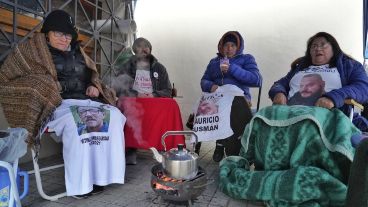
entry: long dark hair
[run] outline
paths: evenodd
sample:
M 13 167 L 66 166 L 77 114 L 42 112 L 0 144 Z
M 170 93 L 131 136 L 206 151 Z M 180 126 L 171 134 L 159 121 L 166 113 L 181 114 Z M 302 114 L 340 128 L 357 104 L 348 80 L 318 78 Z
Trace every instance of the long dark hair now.
M 297 59 L 291 64 L 292 68 L 294 68 L 298 65 L 299 65 L 303 68 L 307 68 L 308 66 L 312 65 L 312 61 L 310 53 L 311 47 L 312 44 L 314 40 L 321 37 L 325 38 L 327 42 L 331 44 L 333 52 L 333 55 L 329 63 L 330 67 L 336 67 L 337 63 L 337 59 L 340 55 L 341 54 L 345 54 L 341 49 L 336 39 L 330 34 L 326 32 L 319 32 L 314 35 L 308 39 L 307 44 L 307 49 L 305 53 L 305 56 Z

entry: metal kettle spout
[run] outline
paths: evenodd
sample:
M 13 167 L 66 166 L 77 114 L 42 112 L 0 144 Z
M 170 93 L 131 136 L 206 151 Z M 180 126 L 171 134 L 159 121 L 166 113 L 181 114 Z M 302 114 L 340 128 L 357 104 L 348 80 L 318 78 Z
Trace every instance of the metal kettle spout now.
M 149 149 L 153 152 L 154 158 L 155 158 L 157 162 L 162 163 L 163 157 L 157 150 L 156 148 L 152 147 Z

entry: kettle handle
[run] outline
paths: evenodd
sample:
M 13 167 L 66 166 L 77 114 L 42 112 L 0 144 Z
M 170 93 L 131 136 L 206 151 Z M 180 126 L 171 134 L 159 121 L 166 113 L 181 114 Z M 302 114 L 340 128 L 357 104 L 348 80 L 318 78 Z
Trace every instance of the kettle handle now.
M 161 139 L 162 144 L 164 147 L 164 151 L 166 151 L 166 149 L 165 138 L 170 135 L 194 135 L 195 139 L 194 147 L 198 142 L 198 137 L 195 132 L 191 131 L 168 131 L 164 133 Z

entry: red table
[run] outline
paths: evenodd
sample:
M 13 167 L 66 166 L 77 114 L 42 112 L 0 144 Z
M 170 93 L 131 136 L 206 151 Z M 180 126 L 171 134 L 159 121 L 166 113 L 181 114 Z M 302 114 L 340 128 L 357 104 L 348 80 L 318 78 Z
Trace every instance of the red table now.
M 179 106 L 175 100 L 171 98 L 143 98 L 121 97 L 118 102 L 118 107 L 127 119 L 124 129 L 126 147 L 129 147 L 143 149 L 149 149 L 150 147 L 154 147 L 158 150 L 164 150 L 163 146 L 161 143 L 161 136 L 167 131 L 183 131 L 183 126 Z M 165 139 L 167 150 L 177 146 L 177 144 L 185 144 L 185 137 L 181 135 L 167 136 Z

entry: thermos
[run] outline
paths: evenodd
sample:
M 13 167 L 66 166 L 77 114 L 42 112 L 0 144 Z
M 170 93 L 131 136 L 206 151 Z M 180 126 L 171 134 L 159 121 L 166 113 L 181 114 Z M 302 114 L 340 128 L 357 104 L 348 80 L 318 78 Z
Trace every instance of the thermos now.
M 9 199 L 10 201 L 10 196 L 11 184 L 8 171 L 4 168 L 0 166 L 0 207 L 8 207 Z M 29 181 L 29 177 L 27 172 L 26 171 L 22 171 L 18 169 L 17 176 L 16 174 L 16 179 L 18 191 L 20 190 L 20 177 L 23 177 L 23 192 L 19 194 L 20 199 L 23 199 L 28 193 Z M 15 203 L 14 202 L 14 207 L 15 207 Z

